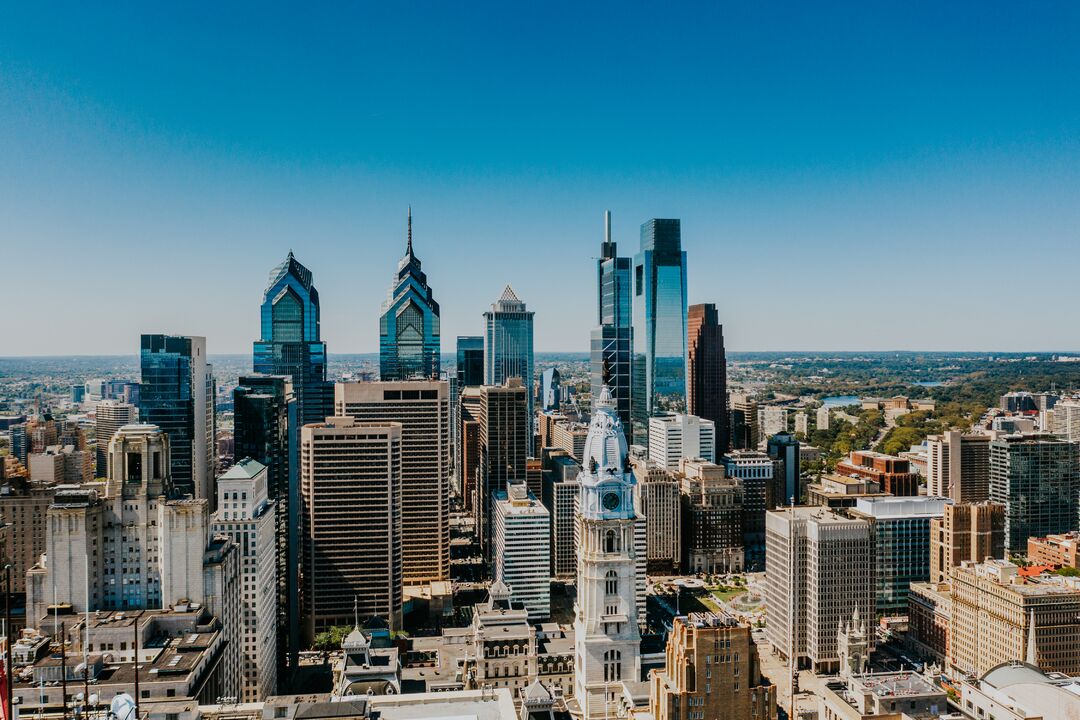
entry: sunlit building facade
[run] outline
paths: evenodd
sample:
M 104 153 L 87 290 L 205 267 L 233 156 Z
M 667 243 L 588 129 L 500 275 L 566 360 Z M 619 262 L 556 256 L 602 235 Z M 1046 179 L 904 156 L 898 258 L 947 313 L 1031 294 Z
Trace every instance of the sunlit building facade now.
M 616 244 L 611 238 L 611 217 L 609 211 L 605 215 L 605 236 L 597 266 L 598 308 L 598 326 L 591 332 L 590 360 L 591 397 L 598 398 L 603 387 L 608 386 L 624 428 L 631 429 L 632 381 L 631 375 L 633 344 L 631 261 L 630 257 L 618 257 Z
M 380 378 L 384 381 L 438 378 L 440 371 L 441 337 L 439 304 L 435 301 L 419 259 L 413 252 L 411 209 L 408 218 L 408 235 L 406 253 L 399 262 L 396 274 L 382 309 L 380 320 Z

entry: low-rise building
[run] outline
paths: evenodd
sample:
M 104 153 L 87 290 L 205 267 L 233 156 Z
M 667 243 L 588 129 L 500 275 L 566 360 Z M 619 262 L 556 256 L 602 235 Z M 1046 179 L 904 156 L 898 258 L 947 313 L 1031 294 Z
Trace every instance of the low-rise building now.
M 959 705 L 967 716 L 973 718 L 992 718 L 996 720 L 1048 720 L 1080 717 L 1080 694 L 1076 691 L 1080 683 L 1080 677 L 1054 672 L 1046 672 L 1033 664 L 1011 661 L 992 668 L 976 681 L 963 678 L 958 679 Z
M 1027 546 L 1028 561 L 1034 564 L 1044 564 L 1074 567 L 1080 567 L 1080 533 L 1075 532 L 1060 534 L 1053 534 L 1039 538 L 1033 537 L 1028 539 Z
M 919 475 L 912 471 L 908 461 L 902 458 L 873 451 L 852 451 L 848 458 L 837 463 L 836 470 L 837 474 L 852 475 L 873 480 L 878 483 L 883 491 L 895 496 L 915 496 L 919 494 Z
M 949 712 L 946 691 L 938 687 L 918 673 L 906 671 L 900 672 L 859 674 L 824 682 L 819 693 L 819 717 L 828 720 L 896 720 L 922 718 L 935 719 Z
M 888 497 L 888 493 L 883 492 L 879 483 L 873 479 L 834 474 L 828 474 L 820 477 L 816 483 L 807 484 L 807 504 L 814 506 L 825 506 L 833 509 L 848 507 L 854 507 L 859 498 Z

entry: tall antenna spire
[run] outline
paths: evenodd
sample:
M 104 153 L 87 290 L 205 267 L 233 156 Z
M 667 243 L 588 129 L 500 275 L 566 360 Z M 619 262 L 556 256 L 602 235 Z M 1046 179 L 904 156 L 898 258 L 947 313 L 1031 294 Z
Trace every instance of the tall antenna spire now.
M 407 226 L 408 227 L 407 234 L 407 255 L 413 255 L 412 236 L 411 203 L 408 207 Z

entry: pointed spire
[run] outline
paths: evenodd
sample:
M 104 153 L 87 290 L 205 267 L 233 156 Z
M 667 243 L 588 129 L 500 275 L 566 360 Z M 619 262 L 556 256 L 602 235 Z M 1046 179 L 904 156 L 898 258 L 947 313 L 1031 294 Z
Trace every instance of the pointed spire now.
M 1036 633 L 1035 616 L 1034 609 L 1031 609 L 1029 619 L 1029 631 L 1027 640 L 1026 657 L 1026 661 L 1029 665 L 1038 666 L 1037 656 Z
M 354 628 L 358 630 L 360 629 L 358 610 L 358 596 L 354 595 Z
M 408 207 L 407 224 L 407 255 L 411 256 L 413 255 L 412 232 L 411 203 Z

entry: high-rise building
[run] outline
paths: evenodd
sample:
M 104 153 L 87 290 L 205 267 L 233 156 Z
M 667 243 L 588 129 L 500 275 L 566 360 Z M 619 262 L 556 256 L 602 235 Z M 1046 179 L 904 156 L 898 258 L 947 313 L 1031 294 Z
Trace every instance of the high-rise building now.
M 653 670 L 650 674 L 650 715 L 657 720 L 687 720 L 702 718 L 732 720 L 775 720 L 777 716 L 776 687 L 762 674 L 757 649 L 750 626 L 727 614 L 692 613 L 674 618 L 666 647 L 666 662 L 663 670 Z
M 477 517 L 476 499 L 482 495 L 478 487 L 482 480 L 481 476 L 480 415 L 482 399 L 482 391 L 480 387 L 465 387 L 460 394 L 458 404 L 459 423 L 457 444 L 454 449 L 457 454 L 455 463 L 456 483 L 456 491 L 460 494 L 465 510 L 473 515 L 475 521 Z
M 0 516 L 7 527 L 6 538 L 6 556 L 12 567 L 12 591 L 18 595 L 26 592 L 26 571 L 36 563 L 47 548 L 46 528 L 48 508 L 52 503 L 56 485 L 33 482 L 21 477 L 5 478 L 0 488 Z
M 836 473 L 842 475 L 856 476 L 876 481 L 884 492 L 897 496 L 916 496 L 919 492 L 919 475 L 911 469 L 908 459 L 868 450 L 866 451 L 852 451 L 847 458 L 838 462 L 836 466 Z
M 253 348 L 253 369 L 255 373 L 291 377 L 300 423 L 320 422 L 333 413 L 333 387 L 327 380 L 327 348 L 321 337 L 319 296 L 310 270 L 298 262 L 290 251 L 284 261 L 272 269 L 260 308 L 261 339 L 255 342 Z M 299 424 L 294 431 L 299 444 Z
M 384 381 L 398 381 L 412 379 L 437 379 L 440 375 L 441 345 L 440 309 L 413 249 L 411 207 L 408 214 L 407 248 L 399 264 L 380 314 L 380 379 Z
M 485 385 L 500 386 L 515 378 L 519 379 L 526 392 L 527 414 L 524 419 L 525 434 L 529 441 L 529 454 L 532 455 L 534 376 L 533 327 L 534 312 L 526 310 L 526 305 L 516 295 L 511 287 L 507 284 L 501 296 L 485 314 L 484 359 Z
M 757 449 L 761 437 L 758 413 L 758 403 L 747 395 L 743 394 L 733 394 L 730 399 L 730 418 L 731 449 Z
M 577 479 L 581 469 L 580 464 L 563 449 L 543 449 L 542 454 L 543 483 L 542 502 L 549 511 L 551 534 L 551 576 L 561 580 L 573 580 L 576 575 L 576 519 L 580 487 Z
M 484 384 L 484 336 L 458 336 L 456 347 L 456 372 L 459 388 L 479 386 Z
M 646 519 L 646 546 L 647 568 L 650 573 L 658 575 L 679 574 L 682 567 L 682 504 L 679 481 L 671 471 L 651 460 L 632 459 L 631 463 L 636 480 L 636 496 L 639 514 Z
M 760 571 L 765 561 L 765 532 L 766 512 L 771 504 L 771 489 L 773 482 L 774 463 L 767 453 L 750 450 L 734 450 L 724 455 L 721 462 L 728 476 L 740 480 L 743 488 L 743 540 L 746 567 L 751 571 Z
M 421 584 L 449 579 L 450 566 L 449 549 L 450 468 L 449 427 L 449 387 L 446 381 L 418 381 L 353 383 L 337 383 L 335 393 L 336 415 L 352 417 L 361 422 L 395 422 L 401 424 L 401 470 L 402 571 L 405 584 Z
M 722 454 L 730 448 L 730 416 L 728 405 L 726 356 L 723 335 L 723 326 L 719 323 L 716 305 L 711 303 L 692 305 L 688 309 L 687 382 L 687 411 L 691 414 L 712 421 L 716 427 L 718 452 Z
M 497 492 L 494 497 L 493 514 L 494 575 L 497 582 L 501 582 L 510 588 L 512 599 L 522 603 L 527 610 L 530 621 L 545 620 L 550 617 L 550 586 L 551 578 L 550 515 L 547 509 L 528 489 L 523 481 L 513 481 L 508 483 L 505 491 Z
M 95 406 L 96 470 L 96 477 L 106 477 L 108 472 L 107 463 L 109 444 L 113 436 L 119 428 L 138 421 L 138 409 L 132 404 L 114 400 L 103 400 Z
M 473 437 L 468 439 L 462 434 L 466 419 L 463 410 L 462 399 L 469 389 L 481 386 L 484 380 L 483 369 L 483 336 L 458 336 L 456 340 L 456 362 L 451 401 L 451 446 L 453 454 L 454 478 L 454 491 L 463 501 L 466 510 L 472 510 L 471 482 L 475 480 L 475 465 L 471 477 L 466 476 L 464 451 L 466 443 L 471 441 L 475 444 L 475 426 L 472 427 Z
M 766 437 L 770 437 L 779 433 L 787 431 L 787 408 L 783 406 L 771 406 L 765 406 L 760 408 L 760 422 L 762 434 Z
M 951 571 L 952 601 L 948 650 L 948 666 L 960 673 L 980 676 L 1001 663 L 1023 660 L 1046 671 L 1080 675 L 1080 643 L 1075 642 L 1080 635 L 1080 584 L 1075 579 L 1051 575 L 1027 577 L 1021 575 L 1017 566 L 998 558 L 983 563 L 965 562 Z
M 323 423 L 306 424 L 301 431 L 301 496 L 300 533 L 302 540 L 302 594 L 304 633 L 308 643 L 319 632 L 333 626 L 354 624 L 356 617 L 380 616 L 395 630 L 402 626 L 402 470 L 404 446 L 402 424 L 395 422 L 357 422 L 353 417 L 330 417 Z
M 10 453 L 25 467 L 28 463 L 28 458 L 30 450 L 29 423 L 18 423 L 11 426 L 10 431 Z
M 139 417 L 141 422 L 159 427 L 169 437 L 171 482 L 177 492 L 210 501 L 211 507 L 217 500 L 212 486 L 216 474 L 215 409 L 215 391 L 212 367 L 207 361 L 205 338 L 144 334 L 141 338 L 141 375 Z
M 774 435 L 767 441 L 767 453 L 774 462 L 774 486 L 771 493 L 771 501 L 774 506 L 787 505 L 791 503 L 803 504 L 805 492 L 801 480 L 800 455 L 800 443 L 793 434 L 785 431 Z
M 830 425 L 830 414 L 828 406 L 822 406 L 817 409 L 816 414 L 816 430 L 821 431 L 828 430 Z
M 527 433 L 528 394 L 518 378 L 512 378 L 506 386 L 482 386 L 481 391 L 478 419 L 479 441 L 479 480 L 476 485 L 477 495 L 474 502 L 477 532 L 487 556 L 491 555 L 491 512 L 492 494 L 514 480 L 524 480 L 526 476 L 526 461 L 529 454 L 529 437 Z
M 957 430 L 950 430 L 945 433 L 927 436 L 927 495 L 950 498 L 958 503 L 977 503 L 989 499 L 989 449 L 992 438 L 990 434 L 965 433 Z
M 632 414 L 631 410 L 633 389 L 632 374 L 633 330 L 631 272 L 631 258 L 618 256 L 616 243 L 611 238 L 611 212 L 605 211 L 605 237 L 597 264 L 597 281 L 598 299 L 597 327 L 591 332 L 590 353 L 590 376 L 592 398 L 599 397 L 603 387 L 608 386 L 624 428 L 631 428 Z
M 632 373 L 643 404 L 633 406 L 636 427 L 634 431 L 635 443 L 644 444 L 648 417 L 666 411 L 684 412 L 686 407 L 687 303 L 687 259 L 681 245 L 681 228 L 679 219 L 652 219 L 641 225 L 641 249 L 634 259 L 633 339 L 634 349 Z
M 634 475 L 627 471 L 627 443 L 609 391 L 605 387 L 595 402 L 580 480 L 577 596 L 574 625 L 575 645 L 575 683 L 574 698 L 584 718 L 598 718 L 610 716 L 616 704 L 619 686 L 624 683 L 637 684 L 641 679 L 638 598 L 637 518 L 634 507 Z
M 1077 530 L 1080 495 L 1080 445 L 1048 434 L 1015 434 L 995 438 L 990 444 L 990 501 L 1005 505 L 1005 546 L 1011 552 L 1024 552 L 1028 538 Z
M 809 667 L 818 673 L 836 671 L 841 664 L 837 641 L 839 627 L 854 616 L 873 617 L 875 601 L 875 565 L 874 534 L 867 520 L 847 517 L 822 507 L 796 507 L 792 509 L 770 511 L 767 517 L 766 605 L 769 620 L 765 633 L 777 653 L 787 659 L 794 653 L 799 665 Z
M 267 467 L 250 458 L 243 458 L 217 479 L 218 509 L 212 517 L 211 532 L 227 535 L 236 544 L 239 554 L 240 577 L 242 588 L 242 606 L 240 616 L 243 665 L 241 669 L 241 697 L 244 702 L 259 702 L 276 692 L 278 660 L 277 643 L 277 600 L 278 596 L 276 522 L 277 505 L 269 496 Z
M 743 530 L 743 485 L 738 479 L 727 477 L 723 467 L 707 462 L 683 459 L 677 476 L 681 483 L 683 547 L 684 561 L 682 565 L 688 573 L 725 574 L 743 572 L 745 565 Z
M 559 410 L 561 403 L 561 376 L 557 368 L 549 368 L 541 373 L 538 396 L 538 400 L 541 412 L 555 412 Z
M 1069 398 L 1055 404 L 1053 408 L 1053 434 L 1073 442 L 1080 441 L 1080 398 Z
M 930 522 L 930 583 L 937 584 L 949 582 L 951 568 L 958 567 L 964 561 L 982 562 L 991 558 L 1004 558 L 1005 506 L 983 501 L 977 504 L 965 503 L 946 504 L 942 518 L 933 518 Z
M 711 462 L 716 462 L 716 428 L 713 421 L 686 414 L 669 414 L 649 418 L 649 458 L 669 470 L 678 470 L 682 458 L 701 459 Z
M 904 614 L 908 606 L 907 596 L 910 584 L 929 580 L 931 572 L 931 523 L 935 520 L 940 521 L 951 501 L 944 498 L 924 497 L 859 498 L 850 513 L 852 517 L 867 519 L 875 535 L 876 571 L 876 613 L 884 615 Z
M 234 457 L 253 459 L 266 467 L 267 496 L 276 504 L 275 523 L 277 598 L 277 625 L 278 679 L 284 682 L 289 668 L 297 668 L 300 648 L 300 609 L 296 590 L 299 586 L 299 458 L 298 409 L 291 378 L 287 376 L 241 375 L 233 392 L 234 418 Z

